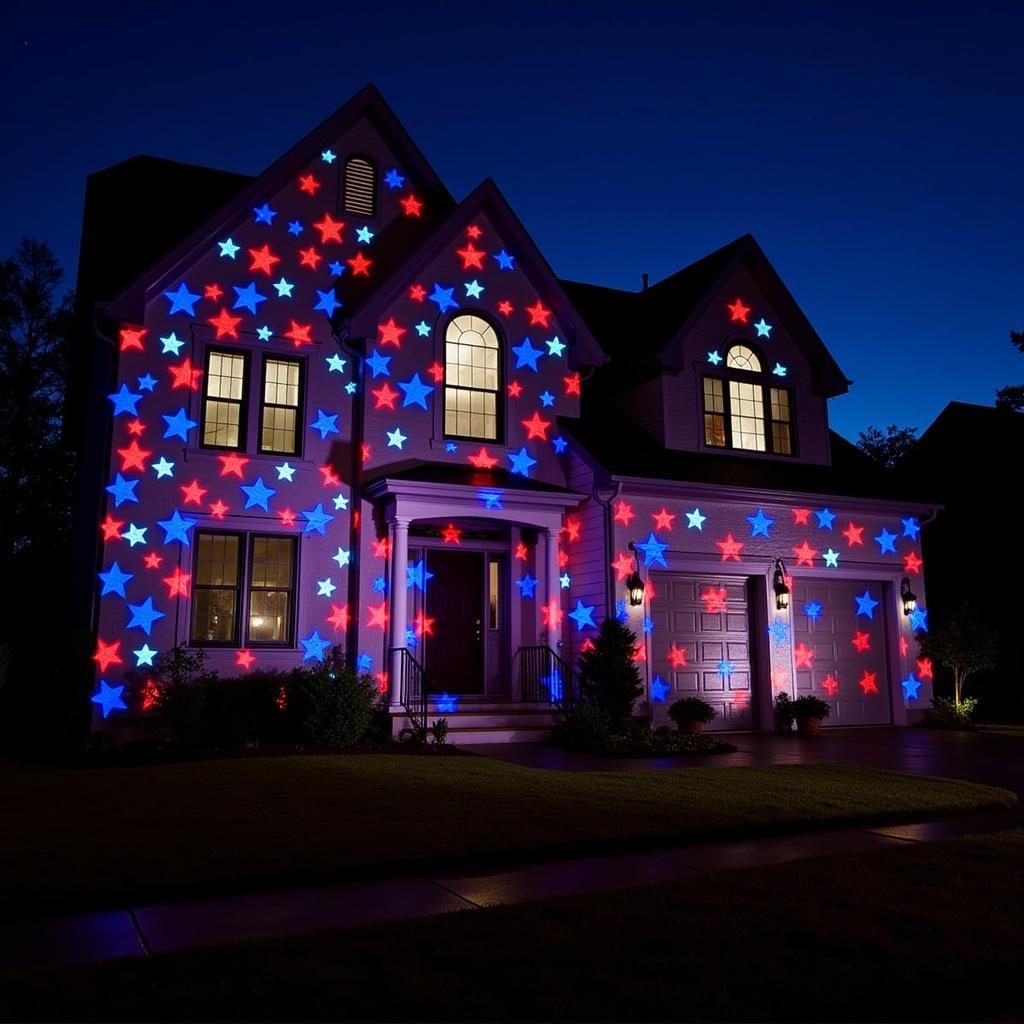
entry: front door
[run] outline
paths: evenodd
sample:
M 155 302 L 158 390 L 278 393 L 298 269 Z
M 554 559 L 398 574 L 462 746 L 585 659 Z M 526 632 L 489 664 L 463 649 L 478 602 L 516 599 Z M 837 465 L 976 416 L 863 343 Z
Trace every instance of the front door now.
M 426 566 L 433 577 L 426 591 L 426 614 L 434 620 L 432 633 L 425 637 L 425 668 L 438 687 L 452 694 L 482 694 L 484 690 L 484 641 L 485 637 L 484 604 L 485 556 L 483 552 L 431 549 L 426 552 Z

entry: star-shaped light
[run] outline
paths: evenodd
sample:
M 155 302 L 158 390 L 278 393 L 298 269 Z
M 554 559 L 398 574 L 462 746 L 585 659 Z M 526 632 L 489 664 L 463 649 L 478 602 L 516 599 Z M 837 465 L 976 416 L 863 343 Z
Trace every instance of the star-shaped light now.
M 152 464 L 150 468 L 154 470 L 158 479 L 165 477 L 173 477 L 174 462 L 170 462 L 162 455 L 160 460 Z
M 547 432 L 551 425 L 551 421 L 544 420 L 540 417 L 539 412 L 535 411 L 532 417 L 521 421 L 527 432 L 527 440 L 538 439 L 547 441 Z
M 148 373 L 145 375 L 137 378 L 138 387 L 142 390 L 149 392 L 152 392 L 156 386 L 157 380 Z
M 789 638 L 789 627 L 785 620 L 777 615 L 772 624 L 767 627 L 767 631 L 772 637 L 775 643 L 776 647 L 780 647 L 787 643 Z
M 802 640 L 794 650 L 795 666 L 798 669 L 812 669 L 815 652 L 812 648 L 808 648 Z
M 919 689 L 923 682 L 916 678 L 912 672 L 908 674 L 907 678 L 901 681 L 901 686 L 903 687 L 905 700 L 914 700 L 919 699 Z
M 387 446 L 403 450 L 403 444 L 408 439 L 406 435 L 402 434 L 400 427 L 396 427 L 393 431 L 385 431 L 388 441 Z
M 266 486 L 261 475 L 252 485 L 241 485 L 240 489 L 246 496 L 245 509 L 260 507 L 265 511 L 269 512 L 269 500 L 277 491 Z
M 848 547 L 858 546 L 863 546 L 863 538 L 864 526 L 856 526 L 851 520 L 842 535 L 847 539 Z
M 739 562 L 740 560 L 739 553 L 745 545 L 743 543 L 735 540 L 730 531 L 725 539 L 715 542 L 722 554 L 721 560 L 724 562 L 730 559 Z
M 724 677 L 728 678 L 733 674 L 735 667 L 733 663 L 725 658 L 719 661 L 717 667 L 717 671 Z
M 332 558 L 332 560 L 336 561 L 340 568 L 343 568 L 349 564 L 351 559 L 351 552 L 347 549 L 339 547 L 336 553 Z
M 330 165 L 337 159 L 336 154 L 329 148 L 321 151 L 321 159 L 326 163 Z
M 466 296 L 468 298 L 480 298 L 485 288 L 480 284 L 478 280 L 474 279 L 473 281 L 465 282 Z
M 403 207 L 403 215 L 407 217 L 420 217 L 423 204 L 415 195 L 411 194 L 399 200 L 399 204 Z
M 823 529 L 832 530 L 836 515 L 830 511 L 831 510 L 827 507 L 814 513 L 818 520 L 818 529 Z
M 304 650 L 303 661 L 312 660 L 323 661 L 324 657 L 324 652 L 331 646 L 330 641 L 321 637 L 317 629 L 314 629 L 308 637 L 299 640 Z
M 555 402 L 555 396 L 548 391 L 546 390 L 539 395 L 542 407 L 553 407 Z
M 121 641 L 119 640 L 107 643 L 97 637 L 97 649 L 91 659 L 98 663 L 101 672 L 105 672 L 111 664 L 124 664 L 119 652 Z
M 770 540 L 770 527 L 774 524 L 775 520 L 765 515 L 763 509 L 758 508 L 756 514 L 746 518 L 751 528 L 751 537 L 762 536 Z
M 413 405 L 418 406 L 427 411 L 426 397 L 434 391 L 434 387 L 424 383 L 417 372 L 406 382 L 398 382 L 398 387 L 405 393 L 402 403 L 403 408 Z
M 366 224 L 364 226 L 356 230 L 357 241 L 361 244 L 368 244 L 372 241 L 374 234 Z
M 770 338 L 770 335 L 773 325 L 767 323 L 763 317 L 753 325 L 757 333 L 757 337 Z
M 726 305 L 730 312 L 730 318 L 732 322 L 740 322 L 744 324 L 748 322 L 747 317 L 751 310 L 750 307 L 744 305 L 741 299 L 737 298 L 733 303 Z
M 502 498 L 502 491 L 486 490 L 482 489 L 478 491 L 478 499 L 482 502 L 484 509 L 495 510 L 499 510 L 503 509 Z
M 309 424 L 310 428 L 319 432 L 322 440 L 325 440 L 328 435 L 341 433 L 337 425 L 338 414 L 328 414 L 318 407 L 317 412 L 317 418 Z
M 594 605 L 585 605 L 581 600 L 577 599 L 575 610 L 569 613 L 568 617 L 572 619 L 576 622 L 577 629 L 581 630 L 588 627 L 597 628 L 593 618 Z
M 542 350 L 534 347 L 529 337 L 526 337 L 520 345 L 511 347 L 511 351 L 516 355 L 516 362 L 515 369 L 519 369 L 527 366 L 535 372 L 538 372 L 537 359 L 545 354 Z
M 137 545 L 146 543 L 145 535 L 148 527 L 140 527 L 131 522 L 128 529 L 121 537 L 128 541 L 131 548 L 133 548 Z
M 420 321 L 414 325 L 418 336 L 421 337 L 429 337 L 431 332 L 431 326 L 425 321 Z
M 173 599 L 180 596 L 186 598 L 190 597 L 191 574 L 183 572 L 179 567 L 175 567 L 174 572 L 169 576 L 163 578 L 163 581 L 168 588 L 168 598 Z
M 342 373 L 347 362 L 336 353 L 324 358 L 328 368 L 328 372 L 331 373 L 335 372 Z
M 664 557 L 664 553 L 668 548 L 668 544 L 659 540 L 654 532 L 650 531 L 646 541 L 635 543 L 635 548 L 643 553 L 644 559 L 644 566 L 658 565 L 667 568 L 667 563 Z
M 173 415 L 161 414 L 166 426 L 163 438 L 178 437 L 188 443 L 188 432 L 196 427 L 197 423 L 188 418 L 185 410 L 183 406 Z
M 859 653 L 863 653 L 871 650 L 870 635 L 868 632 L 860 631 L 856 631 L 851 642 L 855 649 Z
M 313 306 L 314 311 L 322 311 L 330 318 L 336 309 L 342 308 L 343 304 L 336 299 L 335 290 L 332 288 L 326 291 L 322 291 L 315 289 L 318 299 L 317 303 Z
M 826 567 L 839 568 L 838 561 L 840 556 L 839 552 L 834 551 L 831 547 L 822 553 Z
M 373 380 L 380 376 L 390 376 L 389 364 L 392 357 L 382 355 L 375 346 L 371 356 L 366 359 L 366 365 L 371 370 Z
M 142 400 L 142 395 L 130 391 L 123 381 L 119 391 L 107 397 L 113 404 L 113 417 L 124 414 L 138 416 L 137 403 Z
M 378 606 L 371 605 L 367 606 L 368 616 L 367 628 L 379 628 L 382 632 L 386 631 L 387 624 L 389 617 L 386 601 L 382 601 Z
M 871 672 L 864 670 L 862 677 L 858 680 L 858 684 L 862 689 L 865 696 L 871 693 L 879 693 L 876 681 L 877 679 L 877 672 Z
M 170 304 L 168 315 L 173 315 L 180 312 L 184 312 L 189 316 L 195 316 L 194 304 L 202 298 L 199 294 L 191 293 L 183 281 L 175 291 L 168 291 L 164 293 Z
M 688 522 L 687 529 L 696 529 L 702 532 L 703 524 L 707 517 L 701 513 L 699 507 L 695 507 L 691 512 L 685 512 Z
M 330 577 L 316 581 L 317 589 L 317 596 L 331 597 L 337 588 Z
M 328 523 L 332 521 L 335 517 L 328 513 L 324 512 L 323 503 L 319 502 L 313 509 L 308 510 L 304 510 L 300 513 L 307 521 L 304 530 L 305 533 L 315 532 L 322 536 L 325 536 L 325 528 Z
M 114 593 L 125 599 L 126 595 L 124 588 L 126 582 L 134 578 L 134 574 L 123 572 L 120 568 L 118 562 L 114 561 L 106 572 L 97 573 L 102 582 L 101 597 Z
M 111 687 L 105 680 L 100 679 L 100 689 L 91 697 L 91 701 L 99 706 L 105 720 L 113 710 L 127 710 L 127 706 L 121 696 L 125 688 L 123 684 Z
M 385 173 L 384 177 L 384 181 L 390 190 L 395 190 L 400 189 L 404 186 L 405 178 L 395 167 Z
M 811 547 L 806 539 L 798 546 L 793 546 L 792 550 L 797 557 L 797 566 L 804 565 L 804 566 L 813 567 L 813 559 L 818 554 L 818 550 Z
M 141 648 L 131 651 L 137 660 L 136 664 L 136 668 L 146 666 L 153 667 L 153 660 L 158 651 L 149 647 L 148 643 L 144 643 Z
M 530 469 L 537 464 L 537 459 L 532 459 L 524 445 L 517 453 L 509 452 L 507 456 L 511 464 L 510 469 L 512 473 L 529 477 Z
M 898 536 L 888 531 L 884 526 L 880 534 L 873 539 L 879 544 L 881 554 L 890 553 L 896 554 L 895 542 Z
M 723 358 L 718 350 L 708 351 L 707 360 L 712 366 L 717 366 L 723 362 Z
M 458 303 L 454 298 L 454 286 L 446 289 L 442 287 L 439 283 L 435 282 L 433 292 L 428 296 L 428 300 L 435 303 L 442 314 L 449 309 L 454 309 L 459 307 Z
M 780 377 L 786 377 L 788 374 L 788 368 L 784 365 L 778 362 L 777 361 L 772 370 L 773 375 Z
M 514 269 L 514 261 L 515 257 L 506 252 L 503 248 L 499 253 L 494 254 L 493 257 L 497 262 L 500 270 L 508 270 L 510 271 Z
M 185 343 L 183 339 L 178 339 L 173 330 L 170 334 L 159 339 L 163 345 L 162 354 L 171 354 L 178 356 L 181 348 Z
M 910 613 L 909 618 L 911 629 L 914 631 L 928 631 L 927 611 L 919 606 L 916 610 Z
M 272 226 L 273 219 L 276 215 L 277 211 L 272 210 L 266 202 L 262 206 L 253 208 L 255 219 L 255 223 L 265 223 Z
M 839 686 L 838 679 L 830 672 L 821 682 L 821 686 L 828 696 L 833 697 L 838 692 Z
M 651 682 L 650 689 L 652 702 L 657 703 L 664 703 L 671 689 L 671 687 L 663 681 L 659 675 L 655 675 Z
M 294 283 L 288 282 L 283 275 L 278 282 L 274 282 L 273 285 L 277 292 L 278 298 L 291 298 L 294 287 Z
M 560 589 L 569 589 L 571 585 L 571 576 L 567 573 L 563 573 L 559 578 Z
M 555 450 L 556 454 L 562 454 L 567 449 L 568 443 L 560 436 L 559 436 L 552 439 L 552 444 Z
M 142 630 L 147 636 L 151 635 L 152 626 L 154 622 L 166 616 L 165 614 L 154 608 L 151 597 L 147 597 L 143 603 L 138 605 L 127 604 L 130 616 L 127 628 L 137 628 Z
M 234 243 L 232 238 L 230 237 L 225 240 L 216 243 L 220 248 L 219 257 L 226 258 L 235 259 L 240 247 Z
M 867 588 L 862 595 L 853 597 L 857 605 L 856 617 L 863 616 L 873 620 L 873 613 L 875 608 L 879 605 L 879 601 L 875 600 Z
M 265 342 L 270 341 L 273 333 L 270 327 L 266 325 L 264 325 L 257 328 L 256 333 L 259 340 Z
M 520 579 L 515 581 L 516 585 L 519 589 L 522 598 L 534 598 L 538 580 L 534 578 L 528 572 Z
M 920 527 L 915 517 L 909 517 L 901 520 L 903 528 L 903 536 L 912 540 L 916 540 L 920 531 Z
M 190 546 L 189 531 L 198 521 L 189 517 L 183 517 L 176 508 L 169 519 L 157 522 L 158 526 L 164 530 L 165 535 L 163 543 L 168 544 L 176 541 L 185 547 Z
M 445 691 L 437 698 L 436 705 L 437 712 L 442 714 L 453 713 L 457 713 L 459 697 L 458 695 L 451 695 Z
M 111 494 L 114 498 L 115 508 L 126 502 L 138 502 L 139 498 L 135 493 L 135 487 L 139 484 L 139 479 L 131 480 L 127 480 L 118 472 L 113 483 L 106 487 L 107 492 Z
M 923 563 L 919 556 L 915 552 L 911 551 L 904 556 L 904 571 L 908 573 L 918 574 Z
M 417 562 L 407 566 L 407 574 L 406 585 L 407 589 L 416 589 L 424 593 L 428 583 L 435 575 L 427 569 L 425 559 L 422 558 Z
M 822 611 L 822 607 L 820 603 L 813 601 L 804 604 L 804 613 L 809 620 L 816 621 L 821 618 Z

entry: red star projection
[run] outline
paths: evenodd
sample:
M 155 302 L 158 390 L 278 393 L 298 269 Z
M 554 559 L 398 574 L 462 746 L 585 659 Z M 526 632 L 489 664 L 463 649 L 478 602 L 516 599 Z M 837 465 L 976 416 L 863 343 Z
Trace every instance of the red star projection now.
M 297 525 L 297 513 L 293 510 L 289 508 L 285 508 L 277 511 L 277 515 L 282 525 L 286 527 L 293 527 Z
M 163 581 L 168 588 L 168 598 L 172 599 L 178 596 L 188 598 L 190 595 L 191 574 L 182 572 L 180 568 L 176 567 L 170 576 L 163 578 Z
M 232 317 L 227 309 L 222 307 L 218 315 L 207 320 L 216 329 L 216 341 L 226 337 L 238 340 L 237 326 L 241 321 L 242 317 Z
M 203 503 L 202 499 L 207 492 L 207 489 L 201 487 L 196 477 L 189 485 L 181 485 L 181 489 L 183 496 L 183 504 L 193 504 L 200 507 Z
M 153 454 L 152 451 L 141 448 L 134 439 L 126 448 L 120 448 L 116 450 L 122 461 L 121 472 L 134 468 L 144 472 L 146 468 L 146 459 Z
M 335 631 L 340 632 L 348 629 L 349 619 L 349 612 L 348 605 L 338 605 L 332 602 L 330 605 L 330 614 L 326 620 L 328 624 L 332 626 Z
M 547 441 L 547 432 L 551 425 L 551 421 L 544 420 L 540 417 L 539 412 L 535 411 L 532 417 L 521 421 L 527 432 L 527 440 L 538 439 L 543 441 Z
M 223 291 L 217 283 L 206 284 L 204 291 L 204 298 L 208 299 L 212 301 L 216 301 L 223 295 Z
M 851 520 L 842 535 L 847 539 L 848 547 L 852 547 L 858 545 L 863 546 L 863 538 L 864 526 L 856 526 Z
M 498 459 L 490 455 L 484 445 L 476 454 L 466 456 L 469 463 L 475 467 L 481 469 L 493 469 L 498 463 Z
M 381 386 L 375 389 L 371 389 L 371 394 L 375 397 L 376 401 L 375 409 L 380 409 L 384 408 L 395 409 L 395 402 L 399 396 L 399 393 L 393 389 L 385 381 Z
M 299 176 L 299 190 L 311 196 L 315 195 L 318 190 L 322 187 L 320 183 L 313 174 Z
M 511 302 L 507 300 L 502 300 L 497 305 L 498 312 L 506 317 L 510 316 L 514 309 L 514 308 Z
M 792 550 L 797 557 L 797 566 L 801 565 L 813 567 L 813 558 L 818 554 L 818 550 L 812 548 L 805 539 L 801 546 L 793 546 Z
M 103 533 L 103 538 L 104 542 L 114 539 L 121 539 L 121 529 L 124 525 L 124 521 L 119 521 L 114 519 L 108 514 L 104 522 L 100 524 L 100 528 Z
M 851 643 L 859 653 L 871 650 L 870 635 L 866 632 L 859 631 L 855 633 Z
M 933 665 L 930 658 L 918 658 L 916 662 L 918 670 L 918 674 L 922 680 L 933 680 Z
M 563 377 L 564 388 L 566 396 L 581 396 L 581 379 L 579 373 L 574 373 L 570 375 Z
M 466 232 L 468 238 L 475 240 L 479 239 L 482 235 L 482 229 L 476 225 L 471 225 L 467 227 Z
M 615 569 L 618 583 L 624 580 L 633 572 L 634 561 L 631 556 L 623 552 L 619 552 L 615 561 L 611 562 L 611 567 Z
M 731 316 L 731 322 L 739 322 L 744 324 L 748 324 L 748 316 L 752 307 L 745 306 L 739 297 L 732 303 L 727 305 Z
M 147 569 L 158 569 L 162 563 L 162 556 L 154 552 L 152 552 L 144 557 L 144 564 Z
M 293 347 L 298 348 L 304 345 L 309 345 L 313 344 L 311 336 L 312 324 L 299 324 L 294 320 L 290 320 L 290 326 L 288 331 L 284 333 L 284 337 L 292 341 Z
M 909 647 L 908 643 L 905 637 L 901 636 L 899 639 L 899 649 L 901 657 L 906 657 L 908 653 Z
M 839 683 L 836 677 L 830 673 L 821 681 L 821 686 L 829 696 L 834 696 L 838 691 L 839 687 Z
M 381 346 L 390 345 L 400 348 L 402 335 L 406 334 L 406 328 L 400 327 L 392 315 L 386 323 L 380 323 L 378 326 Z
M 435 618 L 426 616 L 424 610 L 420 609 L 414 618 L 413 624 L 416 637 L 434 636 L 434 630 Z
M 486 252 L 476 249 L 470 241 L 463 249 L 457 249 L 456 254 L 461 257 L 463 264 L 462 270 L 476 269 L 484 270 L 483 260 Z
M 419 218 L 424 204 L 412 194 L 410 195 L 399 200 L 399 202 L 403 209 L 403 215 L 407 217 L 415 217 Z
M 918 574 L 923 563 L 915 552 L 909 552 L 904 558 L 904 569 L 906 573 Z
M 317 468 L 322 477 L 322 486 L 332 488 L 340 484 L 340 478 L 331 464 L 327 464 Z
M 865 670 L 858 682 L 865 696 L 871 693 L 878 693 L 877 681 L 877 673 Z
M 652 517 L 655 530 L 664 530 L 670 532 L 673 530 L 673 524 L 676 514 L 669 513 L 664 506 L 659 512 L 652 513 Z
M 731 559 L 740 562 L 739 552 L 744 548 L 744 543 L 735 540 L 730 532 L 724 540 L 716 541 L 716 545 L 722 553 L 721 561 L 724 562 Z
M 441 534 L 445 544 L 461 544 L 462 530 L 450 522 L 444 529 Z
M 124 664 L 119 652 L 121 641 L 119 640 L 107 643 L 101 639 L 97 639 L 97 649 L 91 659 L 98 663 L 101 672 L 105 672 L 111 664 Z
M 577 542 L 580 537 L 580 524 L 577 518 L 571 517 L 567 517 L 563 528 L 566 533 L 568 542 L 573 543 Z
M 259 249 L 247 249 L 252 261 L 250 267 L 250 271 L 261 271 L 270 276 L 273 272 L 274 265 L 280 261 L 280 257 L 274 255 L 270 249 L 269 244 L 265 244 Z
M 371 605 L 367 607 L 368 615 L 367 628 L 379 628 L 382 632 L 386 632 L 387 623 L 389 618 L 386 601 L 382 601 L 378 606 Z
M 245 671 L 249 670 L 255 662 L 255 657 L 250 649 L 243 649 L 236 652 L 235 659 L 235 663 L 237 667 L 241 668 Z
M 345 226 L 345 222 L 333 220 L 328 213 L 325 213 L 322 220 L 313 224 L 314 229 L 319 230 L 321 244 L 326 244 L 329 242 L 343 243 L 342 232 Z
M 616 505 L 613 517 L 614 521 L 626 526 L 635 518 L 635 513 L 632 506 L 624 500 L 620 500 Z
M 311 246 L 307 249 L 298 251 L 300 265 L 309 267 L 311 269 L 316 270 L 323 258 L 321 254 L 316 250 L 314 246 Z
M 680 647 L 673 643 L 668 652 L 667 657 L 673 669 L 676 669 L 687 666 L 685 648 Z
M 512 380 L 507 387 L 507 391 L 510 398 L 519 398 L 522 393 L 522 385 L 517 381 Z
M 539 299 L 538 299 L 534 306 L 528 306 L 524 308 L 530 319 L 530 325 L 538 325 L 547 328 L 552 314 L 550 310 L 545 308 Z
M 217 457 L 221 464 L 220 476 L 234 475 L 239 479 L 244 479 L 243 471 L 249 460 L 248 457 L 242 456 L 235 454 L 218 455 Z
M 143 344 L 142 340 L 148 330 L 144 328 L 129 328 L 125 327 L 120 329 L 120 350 L 125 351 L 132 349 L 143 350 Z
M 516 545 L 514 549 L 514 558 L 517 560 L 526 561 L 528 558 L 528 550 L 526 544 L 520 541 Z
M 811 513 L 811 510 L 807 508 L 793 508 L 791 510 L 794 520 L 794 525 L 809 525 L 809 517 Z
M 813 649 L 809 648 L 802 642 L 794 649 L 795 665 L 796 669 L 812 669 L 815 653 Z
M 723 613 L 726 611 L 727 589 L 723 587 L 718 589 L 708 587 L 700 596 L 701 601 L 705 603 L 706 609 L 706 613 L 710 614 Z
M 545 628 L 556 629 L 560 626 L 563 618 L 563 613 L 556 599 L 552 598 L 549 602 L 541 607 L 541 616 L 542 624 Z
M 193 390 L 199 390 L 199 381 L 204 372 L 200 369 L 194 369 L 190 359 L 186 358 L 180 365 L 167 367 L 172 379 L 172 390 L 182 388 Z
M 147 428 L 145 424 L 139 419 L 137 418 L 127 423 L 127 428 L 130 436 L 141 437 Z
M 389 538 L 385 537 L 383 538 L 372 540 L 372 551 L 373 557 L 387 558 L 390 550 Z
M 223 519 L 229 510 L 229 506 L 219 499 L 218 499 L 209 505 L 210 515 L 214 518 L 219 519 Z
M 434 362 L 431 366 L 427 368 L 427 373 L 431 376 L 435 383 L 440 383 L 444 377 L 444 368 L 439 362 Z
M 373 261 L 365 258 L 361 253 L 357 253 L 355 257 L 346 260 L 346 263 L 352 268 L 353 276 L 362 276 L 369 277 L 369 271 Z
M 412 301 L 423 302 L 427 294 L 425 288 L 419 284 L 411 286 L 409 296 Z

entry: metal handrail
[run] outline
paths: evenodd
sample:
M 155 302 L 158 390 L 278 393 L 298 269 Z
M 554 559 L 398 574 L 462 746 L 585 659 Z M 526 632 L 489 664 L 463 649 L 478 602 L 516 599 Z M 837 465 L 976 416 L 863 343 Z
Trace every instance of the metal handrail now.
M 434 682 L 424 668 L 406 647 L 390 649 L 390 663 L 393 667 L 396 653 L 399 659 L 399 699 L 412 723 L 414 728 L 425 734 L 429 715 L 428 701 L 431 692 L 437 692 Z
M 562 708 L 574 705 L 580 700 L 580 682 L 577 674 L 568 663 L 547 645 L 526 645 L 518 647 L 513 659 L 513 665 L 518 667 L 521 700 L 525 702 L 551 703 Z

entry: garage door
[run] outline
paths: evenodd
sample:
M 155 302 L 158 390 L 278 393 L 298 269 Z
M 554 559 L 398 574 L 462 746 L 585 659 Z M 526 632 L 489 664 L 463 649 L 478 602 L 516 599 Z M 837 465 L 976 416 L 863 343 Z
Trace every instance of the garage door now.
M 753 701 L 749 605 L 746 579 L 733 577 L 691 576 L 660 573 L 653 575 L 655 596 L 651 604 L 651 615 L 654 625 L 652 636 L 652 673 L 668 686 L 664 703 L 654 704 L 655 725 L 668 724 L 667 709 L 672 702 L 682 697 L 698 696 L 715 708 L 717 715 L 708 730 L 755 728 Z
M 795 579 L 793 589 L 794 659 L 797 695 L 813 694 L 829 702 L 833 713 L 824 724 L 830 726 L 890 724 L 891 716 L 882 583 L 876 582 L 813 580 Z

